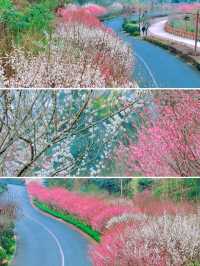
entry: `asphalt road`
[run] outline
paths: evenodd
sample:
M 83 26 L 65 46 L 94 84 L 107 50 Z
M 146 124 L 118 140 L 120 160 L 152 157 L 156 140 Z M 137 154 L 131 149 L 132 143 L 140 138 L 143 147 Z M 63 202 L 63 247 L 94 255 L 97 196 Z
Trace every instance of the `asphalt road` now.
M 175 55 L 164 49 L 141 39 L 135 38 L 122 31 L 123 17 L 118 17 L 104 22 L 105 24 L 118 34 L 118 36 L 126 42 L 132 49 L 133 54 L 135 59 L 135 65 L 133 69 L 133 77 L 137 82 L 141 88 L 155 88 L 153 87 L 162 88 L 200 88 L 200 72 L 191 65 L 187 63 Z
M 9 185 L 9 197 L 16 202 L 20 207 L 19 216 L 16 224 L 17 244 L 17 248 L 15 256 L 11 266 L 90 266 L 91 264 L 88 253 L 89 240 L 66 224 L 42 214 L 32 207 L 26 193 L 25 187 Z

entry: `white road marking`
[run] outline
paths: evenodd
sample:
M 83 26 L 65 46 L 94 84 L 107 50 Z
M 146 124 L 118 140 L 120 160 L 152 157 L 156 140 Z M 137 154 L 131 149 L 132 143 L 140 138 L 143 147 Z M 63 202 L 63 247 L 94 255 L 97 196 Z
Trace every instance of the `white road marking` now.
M 159 88 L 159 86 L 156 80 L 156 79 L 153 74 L 150 68 L 144 59 L 139 55 L 135 52 L 134 53 L 134 54 L 143 64 L 150 76 L 153 82 L 155 87 L 158 88 Z M 126 34 L 126 35 L 131 36 L 129 33 L 125 32 Z M 122 31 L 123 32 L 124 34 L 124 31 Z
M 143 58 L 136 53 L 134 51 L 134 55 L 143 63 L 149 74 L 156 88 L 159 88 L 159 86 L 150 68 Z
M 46 226 L 42 223 L 37 220 L 26 214 L 25 216 L 30 220 L 41 226 L 54 240 L 55 241 L 60 253 L 61 259 L 61 266 L 65 266 L 65 259 L 63 250 L 61 245 L 58 239 L 54 233 Z

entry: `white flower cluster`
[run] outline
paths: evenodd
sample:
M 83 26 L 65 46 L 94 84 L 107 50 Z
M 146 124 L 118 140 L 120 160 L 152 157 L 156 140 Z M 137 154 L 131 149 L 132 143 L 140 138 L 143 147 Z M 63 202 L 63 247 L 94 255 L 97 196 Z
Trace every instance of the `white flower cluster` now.
M 76 44 L 76 49 L 80 49 L 81 51 L 85 51 L 87 56 L 89 54 L 93 61 L 93 67 L 98 67 L 101 65 L 107 65 L 112 66 L 112 75 L 109 80 L 110 84 L 106 84 L 112 87 L 133 87 L 137 86 L 132 81 L 133 56 L 131 50 L 123 41 L 118 38 L 112 33 L 108 31 L 103 30 L 100 28 L 90 28 L 82 24 L 76 23 L 69 24 L 62 24 L 58 27 L 57 32 L 58 35 L 61 35 L 65 42 L 70 43 Z
M 70 145 L 73 139 L 73 138 L 68 137 L 65 141 L 64 139 L 59 145 L 56 145 L 52 148 L 51 153 L 49 156 L 45 154 L 42 157 L 40 161 L 35 164 L 37 166 L 35 171 L 34 171 L 33 175 L 38 176 L 52 176 L 52 175 L 57 172 L 55 171 L 61 167 L 62 167 L 66 170 L 59 172 L 59 176 L 63 176 L 70 173 L 71 168 L 73 167 L 75 162 L 70 150 Z
M 4 87 L 21 87 L 25 88 L 34 87 L 50 87 L 54 88 L 59 87 L 105 87 L 105 81 L 101 76 L 99 70 L 93 68 L 91 63 L 89 60 L 85 63 L 84 57 L 79 58 L 76 63 L 72 58 L 74 56 L 68 48 L 66 43 L 65 47 L 61 48 L 51 49 L 50 57 L 48 57 L 47 53 L 42 52 L 35 56 L 30 54 L 26 54 L 21 50 L 15 49 L 8 59 L 8 64 L 11 65 L 14 73 L 12 76 L 5 78 L 4 83 Z
M 32 87 L 56 88 L 61 87 L 72 87 L 76 88 L 81 87 L 136 87 L 132 80 L 132 72 L 133 62 L 131 50 L 124 43 L 111 33 L 100 28 L 88 27 L 79 23 L 66 23 L 58 26 L 54 34 L 48 38 L 48 44 L 46 48 L 40 51 L 35 55 L 16 48 L 4 60 L 4 64 L 0 58 L 0 65 L 4 65 L 4 70 L 0 67 L 0 86 L 9 87 L 21 87 L 25 88 Z
M 71 117 L 72 119 L 72 110 L 68 109 L 71 104 L 70 100 L 72 96 L 67 92 L 66 95 L 63 91 L 62 98 L 66 103 L 60 104 L 55 108 L 54 103 L 54 95 L 57 97 L 58 104 L 61 91 L 56 94 L 52 91 L 28 91 L 4 90 L 0 96 L 1 101 L 0 108 L 1 112 L 0 117 L 1 122 L 0 141 L 0 174 L 6 176 L 17 176 L 23 168 L 27 165 L 27 171 L 30 176 L 35 175 L 43 175 L 47 176 L 53 173 L 59 164 L 64 164 L 67 168 L 73 161 L 70 151 L 70 142 L 72 141 L 73 137 L 61 134 L 66 128 Z M 52 141 L 56 135 L 63 137 L 63 140 L 56 145 Z M 55 129 L 60 127 L 59 132 Z M 62 127 L 63 121 L 66 121 Z M 38 156 L 39 156 L 37 160 L 34 159 Z
M 147 219 L 146 215 L 142 214 L 125 213 L 119 216 L 112 217 L 107 223 L 105 227 L 108 229 L 114 226 L 119 223 L 124 223 L 138 221 L 143 221 Z
M 140 257 L 151 257 L 152 260 L 155 259 L 155 262 L 155 264 L 149 262 L 149 265 L 158 265 L 156 262 L 161 261 L 162 257 L 162 253 L 166 255 L 167 262 L 166 266 L 181 265 L 185 265 L 200 259 L 200 218 L 199 214 L 178 215 L 174 216 L 165 214 L 165 215 L 158 217 L 153 217 L 136 230 L 133 226 L 133 230 L 129 227 L 124 235 L 125 244 L 123 250 L 123 254 L 128 258 L 134 258 L 134 255 L 139 254 Z M 145 243 L 140 247 L 142 248 L 138 247 L 137 243 Z M 150 254 L 154 254 L 154 259 Z
M 12 176 L 28 174 L 29 176 L 38 175 L 52 176 L 56 174 L 63 175 L 87 175 L 96 176 L 104 169 L 106 160 L 110 159 L 117 142 L 125 130 L 123 123 L 131 118 L 132 109 L 129 106 L 128 112 L 124 110 L 124 103 L 126 99 L 122 100 L 124 92 L 116 91 L 102 90 L 97 92 L 81 90 L 3 90 L 0 96 L 0 126 L 2 127 L 0 133 L 0 170 L 2 175 L 8 176 Z M 82 108 L 88 102 L 88 103 L 83 111 Z
M 10 146 L 6 154 L 1 158 L 1 162 L 2 164 L 1 166 L 3 171 L 2 171 L 1 175 L 4 176 L 16 176 L 18 173 L 18 169 L 30 161 L 30 154 L 28 145 L 21 141 L 17 141 L 11 146 Z
M 111 157 L 112 153 L 117 141 L 117 136 L 119 132 L 123 132 L 124 128 L 123 129 L 122 124 L 124 120 L 118 115 L 117 114 L 114 118 L 110 118 L 105 122 L 102 124 L 102 128 L 95 128 L 94 130 L 95 134 L 94 137 L 96 143 L 95 143 L 99 148 L 96 152 L 96 156 L 100 155 L 101 159 L 97 162 L 95 164 L 95 169 L 93 166 L 90 170 L 90 176 L 98 176 L 105 167 L 105 161 Z M 98 134 L 100 139 L 95 138 Z M 99 134 L 100 133 L 97 132 L 101 130 L 102 131 L 100 135 Z M 86 160 L 81 163 L 85 164 Z

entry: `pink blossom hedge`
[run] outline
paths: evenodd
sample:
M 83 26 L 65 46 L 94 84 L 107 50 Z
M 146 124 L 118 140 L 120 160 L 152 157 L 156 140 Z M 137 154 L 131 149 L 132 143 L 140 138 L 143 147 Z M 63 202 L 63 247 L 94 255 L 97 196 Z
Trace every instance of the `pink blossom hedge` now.
M 68 213 L 72 214 L 85 221 L 95 229 L 101 231 L 105 228 L 106 224 L 111 218 L 115 216 L 119 216 L 125 213 L 135 213 L 139 212 L 139 209 L 127 205 L 118 205 L 96 197 L 92 196 L 84 196 L 75 192 L 71 192 L 64 188 L 59 187 L 51 188 L 46 188 L 36 182 L 32 182 L 28 184 L 28 191 L 32 197 L 38 200 Z

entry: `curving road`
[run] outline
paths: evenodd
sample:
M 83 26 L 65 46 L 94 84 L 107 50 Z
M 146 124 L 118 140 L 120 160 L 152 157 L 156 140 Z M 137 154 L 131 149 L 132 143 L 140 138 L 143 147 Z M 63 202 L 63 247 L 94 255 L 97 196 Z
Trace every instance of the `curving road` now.
M 88 249 L 89 241 L 76 231 L 69 226 L 52 218 L 42 214 L 33 208 L 32 207 L 27 196 L 25 187 L 19 186 L 9 185 L 9 195 L 12 195 L 12 200 L 15 200 L 20 207 L 22 213 L 16 223 L 17 245 L 17 249 L 15 257 L 11 265 L 14 266 L 92 266 L 88 256 Z
M 175 34 L 171 34 L 165 31 L 165 25 L 168 21 L 168 19 L 162 19 L 160 20 L 155 22 L 150 26 L 148 31 L 149 33 L 149 35 L 151 35 L 164 39 L 173 41 L 178 42 L 185 45 L 190 47 L 194 47 L 195 43 L 195 41 L 191 39 L 186 38 L 174 35 Z M 200 43 L 198 40 L 197 46 L 200 47 Z
M 132 49 L 135 60 L 135 65 L 133 71 L 133 76 L 141 88 L 152 88 L 156 87 L 165 88 L 200 88 L 200 72 L 190 65 L 186 63 L 181 59 L 177 57 L 173 54 L 162 48 L 150 43 L 140 39 L 134 38 L 126 33 L 122 31 L 123 17 L 118 17 L 104 22 L 106 26 L 111 28 L 126 42 L 127 42 Z

